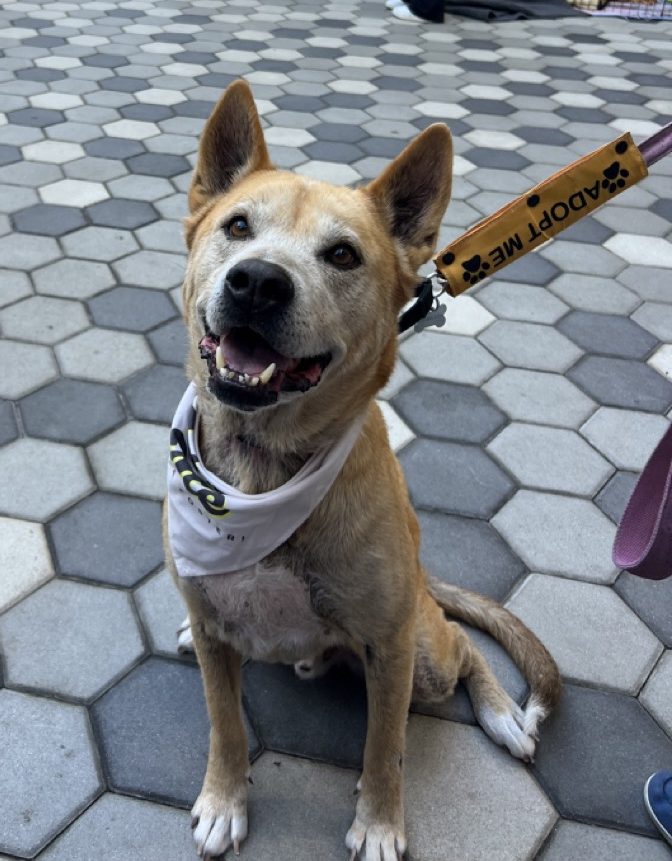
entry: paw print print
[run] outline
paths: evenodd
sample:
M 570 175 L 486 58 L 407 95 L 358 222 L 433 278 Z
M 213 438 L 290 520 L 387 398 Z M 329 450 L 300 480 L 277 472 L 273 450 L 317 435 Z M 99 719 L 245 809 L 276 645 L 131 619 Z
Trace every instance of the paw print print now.
M 621 168 L 620 162 L 615 161 L 603 171 L 604 178 L 601 184 L 603 189 L 608 189 L 609 193 L 614 193 L 617 189 L 623 189 L 625 186 L 625 178 L 629 177 L 629 172 L 626 168 Z
M 473 286 L 481 280 L 486 277 L 487 273 L 490 268 L 490 264 L 486 261 L 483 261 L 480 255 L 475 255 L 467 261 L 462 261 L 463 273 L 463 280 Z

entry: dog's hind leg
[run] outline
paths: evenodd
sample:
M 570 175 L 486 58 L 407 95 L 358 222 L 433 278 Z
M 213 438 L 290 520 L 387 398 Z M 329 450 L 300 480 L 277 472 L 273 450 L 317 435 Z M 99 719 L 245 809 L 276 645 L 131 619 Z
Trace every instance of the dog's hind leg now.
M 232 648 L 207 634 L 201 624 L 197 623 L 191 626 L 195 649 L 202 673 L 211 727 L 209 753 L 206 774 L 201 792 L 192 810 L 194 837 L 198 854 L 206 860 L 222 855 L 232 844 L 237 854 L 239 845 L 247 835 L 247 794 L 249 765 L 247 739 L 242 717 L 241 696 L 241 658 Z
M 414 675 L 414 699 L 427 702 L 443 701 L 452 694 L 458 680 L 462 679 L 467 687 L 477 720 L 487 734 L 498 744 L 507 748 L 513 756 L 528 761 L 532 759 L 535 748 L 535 737 L 525 729 L 525 714 L 502 687 L 483 656 L 459 624 L 447 621 L 441 609 L 428 594 L 421 609 Z

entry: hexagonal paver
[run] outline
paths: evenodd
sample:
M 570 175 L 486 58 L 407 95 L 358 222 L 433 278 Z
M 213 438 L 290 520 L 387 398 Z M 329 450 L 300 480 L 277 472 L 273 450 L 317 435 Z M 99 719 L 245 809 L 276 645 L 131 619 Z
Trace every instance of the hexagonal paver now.
M 589 312 L 608 314 L 627 314 L 636 308 L 640 301 L 637 295 L 624 287 L 613 279 L 585 274 L 572 274 L 566 273 L 549 283 L 549 289 L 569 305 L 575 308 Z
M 576 428 L 588 417 L 595 408 L 596 404 L 568 380 L 561 375 L 514 368 L 504 368 L 484 385 L 483 389 L 494 402 L 498 406 L 514 420 L 536 422 L 552 425 Z
M 184 275 L 185 265 L 185 259 L 182 255 L 153 251 L 140 251 L 115 263 L 113 267 L 122 281 L 131 285 L 167 290 L 181 283 Z
M 471 516 L 489 518 L 513 491 L 513 483 L 483 451 L 473 446 L 419 439 L 407 446 L 400 455 L 400 460 L 406 476 L 412 499 L 420 507 Z
M 365 690 L 364 681 L 345 668 L 335 668 L 326 676 L 310 681 L 303 681 L 297 678 L 292 667 L 250 662 L 244 668 L 243 690 L 246 708 L 257 731 L 268 748 L 352 768 L 360 767 L 366 729 Z
M 82 260 L 66 259 L 61 259 L 33 273 L 34 282 L 38 293 L 74 299 L 87 299 L 114 284 L 114 279 L 110 270 L 105 264 Z
M 11 518 L 0 517 L 0 569 L 3 573 L 0 583 L 0 611 L 4 610 L 53 576 L 53 565 L 44 533 L 43 527 L 38 524 Z
M 672 342 L 672 308 L 666 304 L 654 302 L 645 302 L 633 315 L 634 320 L 662 341 Z
M 553 324 L 569 310 L 567 305 L 544 289 L 530 285 L 495 281 L 484 286 L 478 293 L 479 301 L 494 314 L 499 318 L 527 322 Z
M 581 434 L 588 440 L 620 469 L 641 471 L 668 427 L 668 421 L 662 416 L 626 410 L 602 407 L 581 427 Z
M 649 365 L 662 375 L 668 379 L 672 378 L 672 344 L 664 344 L 657 349 L 648 361 Z
M 138 249 L 139 245 L 130 231 L 90 226 L 77 231 L 63 238 L 62 242 L 66 254 L 70 257 L 81 258 L 105 262 L 112 262 Z
M 118 496 L 99 492 L 90 496 L 61 515 L 49 526 L 57 564 L 61 573 L 76 577 L 125 587 L 133 585 L 163 562 L 163 550 L 161 536 L 161 511 L 158 502 Z
M 3 307 L 29 295 L 33 292 L 30 280 L 26 273 L 20 272 L 14 270 L 0 269 L 0 283 L 2 288 L 0 292 L 0 307 Z
M 400 349 L 401 355 L 414 371 L 421 376 L 460 383 L 479 385 L 491 376 L 501 366 L 494 356 L 470 338 L 425 332 L 419 335 L 413 336 L 404 341 Z
M 638 234 L 618 233 L 605 242 L 605 247 L 629 263 L 657 266 L 672 268 L 672 244 L 664 239 L 654 236 L 643 236 Z
M 672 384 L 647 365 L 636 361 L 616 358 L 593 356 L 586 356 L 569 371 L 568 377 L 597 401 L 608 406 L 621 407 L 652 412 L 663 412 L 668 410 L 672 404 Z
M 92 328 L 87 331 L 57 346 L 56 351 L 57 358 L 63 372 L 68 375 L 101 382 L 117 382 L 152 363 L 152 355 L 143 337 L 139 335 L 98 328 Z
M 0 749 L 0 770 L 3 775 L 4 790 L 0 796 L 0 850 L 31 858 L 54 836 L 91 803 L 102 787 L 89 737 L 89 721 L 83 708 L 8 690 L 0 690 L 0 724 L 3 728 L 3 744 Z M 39 763 L 39 768 L 27 769 L 26 762 Z
M 564 372 L 582 355 L 582 351 L 566 337 L 551 327 L 531 323 L 507 321 L 496 322 L 479 336 L 479 340 L 503 362 L 507 365 L 538 370 Z
M 0 325 L 6 337 L 46 344 L 54 344 L 88 327 L 89 322 L 82 305 L 78 302 L 42 296 L 32 296 L 0 311 Z
M 670 854 L 661 841 L 619 831 L 563 820 L 556 827 L 550 840 L 539 857 L 539 861 L 565 861 L 582 858 L 594 861 L 633 861 L 638 858 L 644 861 L 669 861 Z
M 432 512 L 419 511 L 418 515 L 421 528 L 421 559 L 430 574 L 451 583 L 480 592 L 500 601 L 508 595 L 514 585 L 525 572 L 525 567 L 490 524 L 480 520 Z
M 48 519 L 65 506 L 71 504 L 90 492 L 93 488 L 83 453 L 79 448 L 45 441 L 23 438 L 0 449 L 0 473 L 12 476 L 12 481 L 0 484 L 0 510 L 4 513 L 39 521 Z
M 18 429 L 13 406 L 9 401 L 0 400 L 0 446 L 15 439 L 18 435 Z
M 560 814 L 567 817 L 593 821 L 656 836 L 657 832 L 645 809 L 642 789 L 648 777 L 672 757 L 672 741 L 635 699 L 624 694 L 595 690 L 566 684 L 559 706 L 542 727 L 542 740 L 538 747 L 534 769 Z
M 10 683 L 80 699 L 90 699 L 121 675 L 142 656 L 144 649 L 129 597 L 119 591 L 60 580 L 53 580 L 0 618 L 0 641 L 5 659 L 6 678 Z
M 34 234 L 46 236 L 61 236 L 81 227 L 86 223 L 81 213 L 71 207 L 59 206 L 47 204 L 39 204 L 14 214 L 13 221 L 16 230 L 22 233 Z
M 191 806 L 199 793 L 206 767 L 209 733 L 209 726 L 199 669 L 193 665 L 157 658 L 149 658 L 99 699 L 92 708 L 93 723 L 111 789 Z M 258 749 L 256 738 L 248 728 L 250 750 L 253 755 Z
M 21 369 L 21 374 L 0 374 L 0 396 L 10 399 L 18 398 L 55 378 L 58 374 L 58 369 L 52 351 L 47 347 L 6 340 L 0 340 L 0 366 L 7 368 L 12 367 Z
M 167 366 L 158 365 L 140 373 L 124 384 L 123 390 L 133 416 L 138 419 L 169 424 L 171 422 L 180 399 L 184 393 L 187 383 L 184 372 L 180 369 Z
M 592 496 L 604 483 L 613 471 L 613 467 L 573 431 L 528 424 L 513 423 L 500 432 L 487 446 L 487 450 L 501 463 L 525 486 L 571 493 L 577 495 Z
M 482 442 L 491 437 L 505 422 L 504 416 L 478 388 L 425 380 L 416 380 L 404 388 L 402 392 L 394 398 L 394 404 L 409 425 L 420 434 L 444 439 L 461 440 L 467 442 Z
M 120 138 L 127 140 L 136 141 L 144 140 L 155 135 L 159 134 L 160 130 L 158 126 L 153 123 L 126 119 L 122 119 L 109 123 L 103 125 L 103 130 L 108 136 Z
M 18 243 L 14 234 L 0 238 L 0 258 L 2 265 L 10 269 L 16 269 L 20 271 L 29 271 L 57 259 L 60 255 L 60 251 L 55 239 L 50 237 L 40 236 L 23 235 Z
M 408 725 L 405 761 L 405 804 L 409 847 L 414 856 L 431 861 L 443 861 L 450 856 L 464 861 L 485 861 L 490 858 L 512 861 L 531 856 L 553 826 L 557 815 L 549 801 L 522 765 L 492 743 L 479 728 L 413 716 Z M 487 769 L 489 791 L 486 797 L 481 791 L 483 771 Z M 450 798 L 450 814 L 447 818 L 443 800 Z
M 451 334 L 470 336 L 476 335 L 494 321 L 494 316 L 472 297 L 463 294 L 448 302 L 445 316 L 446 320 L 443 325 L 429 327 L 433 331 L 439 331 Z
M 619 523 L 634 487 L 638 476 L 634 473 L 624 472 L 616 472 L 605 486 L 595 498 L 595 502 L 602 511 L 615 523 Z
M 157 654 L 177 655 L 177 631 L 187 614 L 186 604 L 171 576 L 165 568 L 140 586 L 135 592 L 135 601 L 152 650 Z
M 323 861 L 339 861 L 343 855 L 344 837 L 352 821 L 353 811 L 352 793 L 356 776 L 353 772 L 274 753 L 266 753 L 257 760 L 252 769 L 253 788 L 250 794 L 250 816 L 254 816 L 256 825 L 245 842 L 245 850 L 257 861 L 273 861 L 280 854 L 289 854 L 298 861 L 309 861 L 318 857 Z M 298 801 L 288 809 L 284 799 L 290 796 Z
M 120 286 L 98 296 L 89 302 L 89 308 L 96 324 L 101 326 L 139 332 L 145 331 L 177 316 L 177 310 L 168 296 L 160 292 L 153 290 Z
M 148 334 L 148 339 L 159 361 L 168 364 L 177 365 L 183 368 L 188 350 L 188 342 L 185 325 L 181 318 L 160 326 Z
M 158 499 L 162 499 L 165 494 L 166 484 L 166 467 L 168 455 L 168 428 L 156 425 L 138 422 L 130 422 L 89 447 L 88 453 L 96 478 L 101 489 Z M 142 463 L 142 469 L 138 470 L 136 463 Z M 129 452 L 133 452 L 133 458 L 129 457 Z
M 378 405 L 380 409 L 384 419 L 390 444 L 393 451 L 397 452 L 410 441 L 415 438 L 415 434 L 397 413 L 390 403 L 383 401 L 378 401 Z
M 640 700 L 661 726 L 672 736 L 672 651 L 667 651 L 663 656 L 648 680 L 640 696 Z
M 147 202 L 117 198 L 97 203 L 87 209 L 87 213 L 93 224 L 106 227 L 112 227 L 124 229 L 136 229 L 157 220 L 159 216 L 153 206 Z
M 26 431 L 31 436 L 59 441 L 85 444 L 121 423 L 126 415 L 117 394 L 113 389 L 105 385 L 65 379 L 61 379 L 22 399 L 20 409 Z
M 93 856 L 119 861 L 123 858 L 143 858 L 143 861 L 182 861 L 194 852 L 189 813 L 174 808 L 113 794 L 108 792 L 94 804 L 62 835 L 55 840 L 41 856 L 44 861 L 86 861 Z
M 571 680 L 636 695 L 661 653 L 662 646 L 645 625 L 610 588 L 546 575 L 532 574 L 506 605 L 544 642 L 555 659 L 563 675 Z
M 110 197 L 103 183 L 72 179 L 63 179 L 39 188 L 40 196 L 45 203 L 76 207 L 85 207 Z
M 558 328 L 586 352 L 635 359 L 644 358 L 649 355 L 657 343 L 655 338 L 631 320 L 619 316 L 578 311 L 573 311 L 560 321 Z
M 563 574 L 574 579 L 603 583 L 612 583 L 617 575 L 611 559 L 611 551 L 616 527 L 589 501 L 524 490 L 519 490 L 493 519 L 493 524 L 530 569 L 547 573 Z
M 623 572 L 619 577 L 615 586 L 617 592 L 668 648 L 672 647 L 672 619 L 669 609 L 672 598 L 672 577 L 659 581 L 651 581 Z

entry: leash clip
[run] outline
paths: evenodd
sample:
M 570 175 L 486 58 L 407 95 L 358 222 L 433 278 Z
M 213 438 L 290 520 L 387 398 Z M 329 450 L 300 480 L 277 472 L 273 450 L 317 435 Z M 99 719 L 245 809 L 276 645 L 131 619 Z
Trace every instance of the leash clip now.
M 400 316 L 398 328 L 400 334 L 413 326 L 415 332 L 419 332 L 430 326 L 442 326 L 445 322 L 446 305 L 440 302 L 440 297 L 447 292 L 448 282 L 436 271 L 416 285 L 416 301 Z

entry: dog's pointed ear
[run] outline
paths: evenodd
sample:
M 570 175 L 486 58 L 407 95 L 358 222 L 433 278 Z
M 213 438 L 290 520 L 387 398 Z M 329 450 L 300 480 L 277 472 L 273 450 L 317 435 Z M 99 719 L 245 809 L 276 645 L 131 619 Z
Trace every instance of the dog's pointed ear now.
M 192 214 L 211 198 L 226 191 L 235 181 L 256 170 L 272 169 L 272 164 L 265 144 L 261 125 L 250 87 L 244 80 L 238 80 L 227 87 L 210 116 L 201 135 L 198 158 L 189 193 L 189 207 Z
M 453 157 L 451 136 L 447 127 L 442 124 L 433 124 L 412 141 L 383 172 L 380 176 L 366 187 L 366 191 L 374 201 L 386 222 L 392 235 L 404 246 L 411 264 L 414 269 L 429 259 L 435 247 L 441 220 L 450 199 Z

